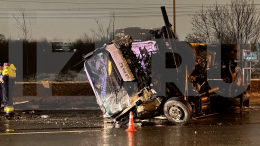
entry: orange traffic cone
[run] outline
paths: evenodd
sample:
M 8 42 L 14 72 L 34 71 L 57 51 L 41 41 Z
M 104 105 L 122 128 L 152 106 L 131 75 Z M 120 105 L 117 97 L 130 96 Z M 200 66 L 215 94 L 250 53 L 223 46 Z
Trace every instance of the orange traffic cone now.
M 132 132 L 137 131 L 134 126 L 133 114 L 131 110 L 129 117 L 129 122 L 128 129 L 126 129 L 126 132 Z
M 135 139 L 134 136 L 135 138 L 135 133 L 133 132 L 127 132 L 128 138 L 128 146 L 134 146 L 135 144 Z

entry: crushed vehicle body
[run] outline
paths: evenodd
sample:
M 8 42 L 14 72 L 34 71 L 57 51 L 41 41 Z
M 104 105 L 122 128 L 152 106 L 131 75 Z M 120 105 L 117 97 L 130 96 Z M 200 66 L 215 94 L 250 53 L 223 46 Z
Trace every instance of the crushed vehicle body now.
M 219 45 L 197 44 L 190 44 L 186 42 L 178 41 L 171 29 L 171 25 L 169 22 L 165 7 L 161 7 L 165 24 L 162 28 L 151 32 L 154 36 L 155 40 L 140 42 L 132 42 L 131 37 L 127 35 L 124 37 L 115 39 L 109 44 L 95 50 L 84 56 L 85 61 L 84 65 L 87 76 L 102 111 L 106 117 L 112 117 L 114 122 L 126 123 L 130 111 L 134 112 L 134 117 L 142 119 L 146 118 L 150 118 L 161 115 L 165 115 L 168 120 L 176 124 L 185 124 L 193 117 L 199 116 L 215 112 L 229 111 L 240 112 L 245 106 L 249 106 L 249 99 L 248 95 L 249 89 L 251 68 L 250 63 L 244 59 L 244 55 L 250 52 L 250 45 Z M 162 68 L 174 69 L 177 72 L 175 78 L 181 78 L 173 82 L 161 82 L 168 73 L 165 69 L 162 73 Z M 194 58 L 194 62 L 191 66 L 185 65 L 185 59 L 180 57 Z M 184 55 L 176 54 L 177 49 L 181 49 L 184 52 L 191 52 Z M 209 74 L 210 71 L 222 75 L 218 78 L 213 75 Z M 226 86 L 222 86 L 221 80 L 228 84 Z M 245 91 L 241 94 L 234 94 L 239 91 Z M 215 81 L 213 86 L 210 85 L 210 81 Z M 221 97 L 222 93 L 229 97 Z M 156 58 L 163 61 L 154 61 Z M 221 54 L 217 49 L 221 48 Z M 221 60 L 216 59 L 220 56 Z
M 154 112 L 159 106 L 162 100 L 158 98 L 151 101 L 150 97 L 155 94 L 155 91 L 150 88 L 148 83 L 150 79 L 147 74 L 143 74 L 145 69 L 147 70 L 150 68 L 144 68 L 137 58 L 130 46 L 125 48 L 125 43 L 122 48 L 122 46 L 114 43 L 106 46 L 95 51 L 95 52 L 92 56 L 91 54 L 85 63 L 85 69 L 89 80 L 101 109 L 106 116 L 116 117 L 119 113 L 122 114 L 122 111 L 127 109 L 127 112 L 133 108 L 138 108 L 149 113 L 149 114 L 153 114 Z M 129 36 L 126 36 L 126 38 L 120 39 L 118 43 L 121 41 L 130 41 L 127 43 L 132 44 L 131 40 Z M 144 83 L 140 85 L 133 82 L 138 81 Z M 143 107 L 142 103 L 147 102 Z M 130 58 L 126 59 L 127 55 Z M 144 113 L 139 116 L 140 118 Z M 138 105 L 138 107 L 135 106 Z

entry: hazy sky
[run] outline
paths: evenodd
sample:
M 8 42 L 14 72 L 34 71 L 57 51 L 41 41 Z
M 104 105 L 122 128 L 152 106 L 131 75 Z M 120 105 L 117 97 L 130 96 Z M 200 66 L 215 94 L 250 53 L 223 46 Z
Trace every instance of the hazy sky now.
M 165 6 L 169 17 L 170 22 L 172 22 L 173 4 L 173 0 L 133 0 L 129 1 L 115 0 L 0 0 L 0 34 L 4 34 L 8 38 L 16 39 L 23 35 L 21 31 L 15 26 L 16 22 L 12 15 L 18 16 L 16 12 L 17 8 L 24 8 L 27 17 L 26 22 L 31 25 L 30 37 L 35 39 L 46 38 L 50 40 L 73 41 L 81 36 L 85 33 L 92 35 L 91 29 L 97 30 L 97 26 L 94 19 L 98 19 L 105 29 L 108 27 L 113 11 L 115 14 L 115 28 L 120 28 L 134 26 L 138 26 L 144 28 L 151 28 L 160 27 L 164 25 L 162 16 L 160 6 Z M 176 12 L 177 32 L 181 40 L 184 40 L 185 36 L 192 32 L 192 27 L 190 24 L 191 19 L 189 15 L 193 14 L 200 9 L 202 5 L 206 7 L 217 2 L 214 0 L 176 0 Z M 230 3 L 230 0 L 217 0 L 218 4 L 225 4 Z M 260 0 L 255 0 L 255 4 L 260 4 Z

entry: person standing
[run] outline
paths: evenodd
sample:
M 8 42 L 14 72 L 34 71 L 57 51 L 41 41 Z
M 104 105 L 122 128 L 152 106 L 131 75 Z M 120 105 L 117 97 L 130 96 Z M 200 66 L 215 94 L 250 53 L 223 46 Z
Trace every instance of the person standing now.
M 2 81 L 1 80 L 3 76 L 2 75 L 3 68 L 4 67 L 0 66 L 0 107 L 1 105 L 1 101 L 3 100 L 2 91 Z M 1 107 L 1 112 L 2 110 L 2 109 L 5 107 Z
M 4 111 L 7 116 L 11 116 L 12 115 L 14 111 L 13 104 L 12 95 L 12 91 L 14 84 L 14 79 L 12 79 L 16 77 L 15 69 L 16 71 L 16 69 L 12 63 L 9 67 L 9 65 L 8 63 L 4 63 L 4 66 L 2 74 L 2 93 L 4 105 Z

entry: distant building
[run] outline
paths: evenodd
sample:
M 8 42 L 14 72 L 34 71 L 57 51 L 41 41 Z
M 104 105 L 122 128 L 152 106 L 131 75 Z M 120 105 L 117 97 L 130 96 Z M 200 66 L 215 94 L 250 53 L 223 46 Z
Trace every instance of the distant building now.
M 152 29 L 142 29 L 139 27 L 127 27 L 125 28 L 116 29 L 115 32 L 115 37 L 122 37 L 126 35 L 127 34 L 132 37 L 133 41 L 144 41 L 151 40 L 152 36 L 150 33 L 150 30 Z
M 52 45 L 53 43 L 56 47 L 53 49 L 56 51 L 62 51 L 66 52 L 73 51 L 73 49 L 71 51 L 72 46 L 73 47 L 74 43 L 70 42 L 52 42 Z
M 259 58 L 257 54 L 257 52 L 252 52 L 248 54 L 245 52 L 244 51 L 244 56 L 245 58 L 244 59 L 253 61 L 258 62 L 258 58 Z

